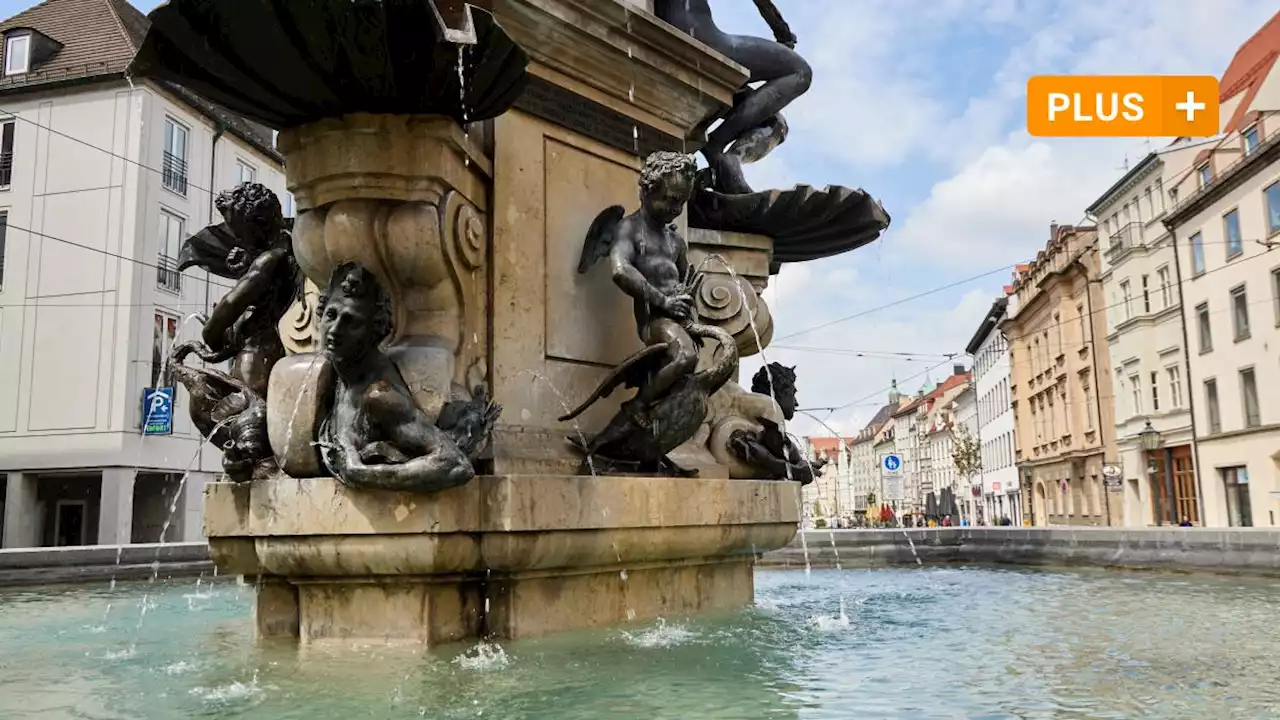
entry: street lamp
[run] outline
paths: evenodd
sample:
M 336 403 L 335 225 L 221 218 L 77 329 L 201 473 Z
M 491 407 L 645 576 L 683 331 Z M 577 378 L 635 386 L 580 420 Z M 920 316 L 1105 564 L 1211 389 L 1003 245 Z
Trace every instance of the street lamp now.
M 1157 469 L 1154 452 L 1160 447 L 1162 440 L 1162 434 L 1152 426 L 1151 421 L 1147 420 L 1144 427 L 1138 434 L 1141 446 L 1147 457 L 1149 485 L 1154 493 L 1157 481 Z M 1156 494 L 1157 515 L 1162 515 L 1159 508 L 1159 494 Z M 1156 523 L 1159 524 L 1159 518 Z

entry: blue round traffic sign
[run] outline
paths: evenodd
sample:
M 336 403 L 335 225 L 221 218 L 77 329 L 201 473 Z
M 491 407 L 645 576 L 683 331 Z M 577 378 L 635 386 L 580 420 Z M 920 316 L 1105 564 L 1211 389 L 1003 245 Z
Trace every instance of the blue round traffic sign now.
M 896 471 L 900 468 L 901 460 L 899 456 L 895 455 L 886 455 L 883 459 L 883 465 L 885 470 L 892 471 Z

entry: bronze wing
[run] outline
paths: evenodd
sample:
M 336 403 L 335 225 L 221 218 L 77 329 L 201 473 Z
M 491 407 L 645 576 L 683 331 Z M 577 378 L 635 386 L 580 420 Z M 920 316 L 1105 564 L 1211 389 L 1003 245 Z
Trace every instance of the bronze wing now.
M 646 346 L 623 361 L 604 379 L 593 393 L 575 409 L 557 419 L 561 422 L 571 420 L 581 414 L 597 400 L 610 394 L 621 384 L 625 383 L 627 387 L 639 387 L 650 374 L 657 371 L 665 361 L 665 354 L 668 348 L 667 342 Z
M 614 240 L 616 227 L 625 215 L 625 209 L 620 205 L 613 205 L 600 212 L 592 222 L 585 239 L 578 269 L 579 274 L 587 272 L 596 262 L 605 257 L 610 253 Z

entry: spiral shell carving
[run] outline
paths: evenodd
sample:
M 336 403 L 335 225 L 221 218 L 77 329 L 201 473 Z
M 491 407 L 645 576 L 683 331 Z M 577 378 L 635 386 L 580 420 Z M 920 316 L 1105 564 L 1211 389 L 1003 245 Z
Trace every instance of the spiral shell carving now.
M 769 308 L 746 279 L 726 274 L 709 273 L 704 276 L 695 299 L 698 315 L 703 321 L 716 325 L 732 335 L 736 342 L 741 357 L 758 353 L 762 347 L 767 346 L 772 336 L 773 324 Z
M 305 284 L 303 297 L 292 304 L 278 325 L 279 333 L 287 352 L 291 354 L 315 352 L 316 348 L 316 310 L 318 298 L 318 288 L 308 279 Z

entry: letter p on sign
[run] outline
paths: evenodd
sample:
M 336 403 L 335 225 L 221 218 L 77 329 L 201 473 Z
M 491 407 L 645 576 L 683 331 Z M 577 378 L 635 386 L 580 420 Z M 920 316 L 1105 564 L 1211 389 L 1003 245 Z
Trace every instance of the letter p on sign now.
M 1211 137 L 1220 131 L 1218 80 L 1212 76 L 1037 76 L 1029 79 L 1027 89 L 1027 125 L 1029 134 L 1040 137 Z

